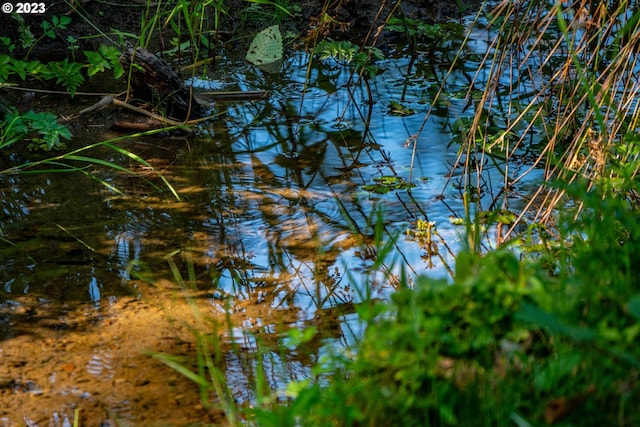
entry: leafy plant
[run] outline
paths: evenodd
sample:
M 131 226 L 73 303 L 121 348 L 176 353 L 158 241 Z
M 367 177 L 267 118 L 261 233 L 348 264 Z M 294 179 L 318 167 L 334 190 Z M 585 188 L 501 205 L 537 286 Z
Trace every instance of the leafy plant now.
M 47 68 L 43 68 L 40 73 L 44 79 L 55 79 L 57 84 L 61 84 L 68 90 L 72 97 L 73 97 L 77 89 L 85 80 L 85 78 L 82 72 L 83 67 L 81 63 L 69 62 L 66 58 L 62 61 L 49 63 Z
M 88 66 L 87 75 L 90 77 L 98 73 L 113 69 L 113 74 L 116 79 L 120 78 L 125 73 L 119 61 L 119 58 L 121 54 L 120 50 L 111 46 L 100 45 L 97 52 L 93 51 L 83 51 L 88 61 Z
M 385 194 L 391 191 L 396 190 L 401 190 L 410 189 L 416 186 L 406 181 L 402 178 L 397 176 L 381 176 L 373 178 L 374 184 L 369 184 L 362 187 L 363 190 L 379 194 Z
M 426 50 L 432 53 L 439 51 L 445 52 L 445 48 L 451 50 L 450 42 L 454 41 L 462 40 L 464 28 L 462 24 L 454 22 L 444 23 L 429 23 L 419 19 L 413 19 L 404 17 L 391 17 L 385 27 L 386 30 L 403 34 L 407 39 L 413 52 L 421 50 Z
M 18 24 L 18 29 L 20 44 L 23 49 L 28 49 L 35 45 L 36 39 L 31 30 L 30 26 L 26 24 L 23 16 L 19 14 L 10 14 L 11 18 L 15 20 Z M 15 50 L 16 46 L 10 39 L 4 42 L 9 46 L 11 51 Z
M 321 40 L 314 49 L 314 54 L 318 55 L 322 60 L 332 59 L 339 62 L 354 63 L 357 71 L 366 71 L 369 76 L 373 76 L 377 74 L 381 71 L 375 64 L 375 60 L 379 60 L 384 59 L 384 55 L 381 50 L 376 47 L 369 47 L 361 48 L 350 41 L 337 41 Z
M 16 74 L 21 80 L 25 80 L 29 76 L 35 76 L 39 75 L 41 71 L 45 70 L 48 66 L 38 61 L 28 61 L 20 60 L 4 55 L 0 55 L 0 82 L 8 82 L 11 75 Z
M 16 48 L 16 46 L 12 39 L 13 38 L 11 38 L 7 36 L 0 36 L 0 43 L 2 43 L 8 49 L 10 53 L 13 53 Z
M 23 115 L 20 115 L 14 111 L 7 114 L 4 121 L 0 120 L 0 148 L 4 148 L 20 140 L 28 138 L 32 134 L 30 148 L 37 148 L 47 150 L 65 148 L 60 138 L 69 140 L 72 136 L 70 131 L 64 126 L 57 122 L 56 116 L 50 113 L 29 111 Z
M 123 75 L 124 71 L 118 60 L 120 52 L 117 48 L 101 45 L 97 52 L 89 51 L 84 52 L 88 62 L 83 64 L 65 59 L 61 61 L 44 63 L 35 60 L 27 61 L 13 58 L 7 55 L 0 55 L 0 82 L 9 82 L 13 75 L 17 75 L 21 80 L 25 80 L 29 77 L 55 81 L 55 83 L 61 85 L 73 96 L 79 87 L 85 80 L 85 68 L 87 77 L 92 77 L 98 73 L 112 70 L 115 78 L 119 78 Z
M 34 47 L 42 40 L 46 37 L 52 39 L 56 39 L 57 35 L 56 31 L 66 29 L 71 20 L 70 16 L 53 16 L 50 21 L 46 20 L 42 21 L 41 26 L 43 32 L 41 36 L 36 39 L 31 36 L 29 41 L 25 40 L 23 43 L 23 47 L 27 47 L 29 48 L 25 56 L 25 60 L 29 57 Z M 30 29 L 27 33 L 31 34 Z
M 388 107 L 390 115 L 399 116 L 406 116 L 413 115 L 416 111 L 406 106 L 402 102 L 394 101 L 390 101 Z
M 75 53 L 80 47 L 79 43 L 79 39 L 71 35 L 68 35 L 65 40 L 67 44 L 67 49 L 71 51 L 74 59 L 75 61 Z
M 191 55 L 191 59 L 195 62 L 201 57 L 201 51 L 212 52 L 216 44 L 222 16 L 227 14 L 223 0 L 209 0 L 202 2 L 193 2 L 181 0 L 174 4 L 166 14 L 160 14 L 160 4 L 155 14 L 148 9 L 145 18 L 142 22 L 140 42 L 142 46 L 147 46 L 151 38 L 154 26 L 170 27 L 177 36 L 170 42 L 176 47 L 172 51 L 181 54 L 184 50 Z M 165 15 L 164 21 L 160 22 Z M 212 19 L 208 18 L 213 15 Z
M 566 243 L 551 270 L 534 257 L 522 260 L 505 248 L 482 255 L 467 249 L 458 254 L 453 283 L 420 276 L 410 288 L 406 279 L 388 304 L 379 305 L 373 314 L 364 309 L 358 311 L 367 329 L 363 340 L 351 351 L 332 354 L 315 366 L 313 379 L 293 383 L 288 389 L 293 400 L 289 404 L 255 411 L 257 425 L 352 425 L 380 425 L 435 426 L 478 425 L 496 426 L 553 424 L 565 419 L 568 425 L 634 425 L 640 420 L 632 402 L 640 398 L 640 352 L 636 344 L 640 334 L 640 229 L 637 211 L 629 210 L 627 201 L 618 194 L 580 186 L 565 189 L 586 202 L 576 222 L 573 211 L 560 221 Z

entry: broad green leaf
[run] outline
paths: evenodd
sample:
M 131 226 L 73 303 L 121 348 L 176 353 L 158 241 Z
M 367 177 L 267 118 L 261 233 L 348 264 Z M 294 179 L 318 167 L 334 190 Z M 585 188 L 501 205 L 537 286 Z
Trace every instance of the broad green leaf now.
M 582 355 L 578 353 L 550 361 L 546 367 L 539 372 L 534 379 L 533 384 L 538 392 L 548 392 L 557 389 L 562 381 L 583 361 Z
M 283 55 L 283 41 L 278 24 L 265 29 L 257 34 L 252 42 L 246 55 L 246 59 L 254 65 L 265 65 L 272 64 L 282 59 Z
M 92 51 L 83 51 L 89 62 L 88 70 L 87 72 L 88 76 L 92 76 L 98 73 L 106 70 L 111 68 L 110 64 L 100 53 Z

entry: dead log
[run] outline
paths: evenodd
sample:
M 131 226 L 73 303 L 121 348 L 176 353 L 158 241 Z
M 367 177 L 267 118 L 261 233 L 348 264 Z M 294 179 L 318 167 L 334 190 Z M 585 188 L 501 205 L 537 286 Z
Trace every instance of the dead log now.
M 206 115 L 206 108 L 196 100 L 191 90 L 186 87 L 170 65 L 147 50 L 139 47 L 135 48 L 129 44 L 118 60 L 126 71 L 131 70 L 131 76 L 130 83 L 133 94 L 136 98 L 150 103 L 164 115 L 182 121 L 197 119 Z

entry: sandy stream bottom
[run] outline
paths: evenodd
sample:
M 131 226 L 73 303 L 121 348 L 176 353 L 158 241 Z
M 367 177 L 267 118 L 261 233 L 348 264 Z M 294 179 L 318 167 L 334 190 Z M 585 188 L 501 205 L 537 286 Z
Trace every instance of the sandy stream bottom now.
M 194 337 L 190 329 L 197 321 L 186 299 L 151 286 L 143 298 L 125 297 L 101 302 L 101 307 L 85 304 L 79 307 L 54 307 L 51 303 L 18 299 L 0 305 L 0 329 L 12 329 L 9 337 L 0 341 L 0 426 L 72 426 L 77 408 L 81 426 L 162 425 L 170 426 L 224 424 L 224 415 L 219 409 L 206 409 L 200 401 L 199 389 L 195 384 L 161 362 L 149 356 L 148 351 L 194 356 Z M 234 311 L 244 318 L 251 315 L 250 308 Z M 206 311 L 207 298 L 200 298 L 199 302 Z M 235 321 L 243 321 L 234 313 Z

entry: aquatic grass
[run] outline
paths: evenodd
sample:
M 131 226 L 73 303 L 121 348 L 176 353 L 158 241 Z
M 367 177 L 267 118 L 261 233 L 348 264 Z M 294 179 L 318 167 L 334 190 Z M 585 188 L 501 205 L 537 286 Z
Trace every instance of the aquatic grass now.
M 180 197 L 175 189 L 164 176 L 147 161 L 129 150 L 119 147 L 115 143 L 132 138 L 137 138 L 156 134 L 181 128 L 181 126 L 177 126 L 126 135 L 95 143 L 58 155 L 35 161 L 30 161 L 0 171 L 0 178 L 4 176 L 49 173 L 60 173 L 79 172 L 95 180 L 110 190 L 122 195 L 123 192 L 94 173 L 86 171 L 90 165 L 106 167 L 119 172 L 123 172 L 140 178 L 159 191 L 163 189 L 130 168 L 102 159 L 81 154 L 99 148 L 107 148 L 151 170 L 162 182 L 167 190 L 179 201 Z M 70 162 L 80 162 L 80 167 Z
M 223 349 L 215 330 L 212 330 L 212 326 L 216 327 L 207 316 L 203 314 L 191 293 L 196 287 L 196 276 L 193 262 L 186 251 L 182 255 L 186 257 L 187 273 L 186 279 L 182 274 L 175 260 L 176 255 L 181 254 L 182 250 L 175 250 L 165 256 L 175 282 L 182 289 L 181 297 L 186 298 L 188 304 L 197 323 L 196 328 L 190 328 L 194 336 L 195 342 L 197 368 L 195 372 L 185 364 L 184 359 L 170 354 L 148 351 L 149 355 L 160 361 L 195 383 L 199 387 L 202 403 L 208 407 L 212 407 L 211 392 L 215 393 L 219 406 L 224 412 L 228 422 L 232 426 L 241 425 L 239 419 L 240 411 L 235 402 L 234 397 L 227 385 L 223 368 L 221 368 L 223 356 Z M 231 325 L 227 324 L 230 332 Z
M 194 337 L 195 361 L 192 356 L 182 357 L 150 350 L 147 353 L 192 381 L 200 389 L 202 405 L 209 408 L 219 407 L 223 411 L 230 426 L 249 425 L 247 418 L 252 416 L 255 407 L 262 408 L 272 408 L 277 404 L 278 400 L 270 382 L 275 374 L 286 375 L 287 371 L 286 363 L 293 347 L 297 348 L 309 342 L 314 336 L 314 328 L 310 329 L 304 333 L 299 333 L 295 328 L 286 334 L 286 344 L 279 344 L 276 348 L 266 343 L 261 334 L 247 332 L 250 343 L 239 341 L 234 337 L 234 325 L 231 318 L 233 309 L 230 302 L 224 302 L 225 321 L 202 310 L 194 293 L 197 289 L 197 280 L 194 263 L 188 250 L 178 249 L 166 255 L 165 259 L 172 273 L 174 282 L 179 285 L 180 293 L 177 297 L 186 299 L 196 321 L 194 326 L 187 325 Z M 235 378 L 227 378 L 226 363 L 231 356 L 240 361 L 242 373 L 247 378 L 253 397 L 248 401 L 238 403 L 228 383 L 233 382 Z M 182 268 L 187 270 L 185 278 Z M 225 333 L 227 338 L 222 337 L 221 332 Z M 270 365 L 274 372 L 268 371 Z M 182 261 L 180 266 L 178 262 L 179 257 Z M 280 337 L 275 339 L 285 342 Z M 278 354 L 281 360 L 275 359 Z M 230 278 L 235 281 L 235 275 Z M 239 375 L 235 372 L 229 375 Z M 195 363 L 195 368 L 190 367 Z
M 214 319 L 212 315 L 201 310 L 194 293 L 198 288 L 198 279 L 194 262 L 188 250 L 175 250 L 165 257 L 174 280 L 181 290 L 177 298 L 186 298 L 196 321 L 194 328 L 189 326 L 195 341 L 195 356 L 187 358 L 151 351 L 147 353 L 192 381 L 200 390 L 203 404 L 209 407 L 220 405 L 231 425 L 292 426 L 305 424 L 304 419 L 310 406 L 319 399 L 320 387 L 307 388 L 306 380 L 298 378 L 289 370 L 288 363 L 299 358 L 303 360 L 319 358 L 318 346 L 326 347 L 330 353 L 335 351 L 321 342 L 325 333 L 320 325 L 300 329 L 295 325 L 280 325 L 277 332 L 247 332 L 251 344 L 236 342 L 233 331 L 235 326 L 232 322 L 232 301 L 224 302 L 226 324 Z M 362 317 L 373 318 L 379 312 L 373 296 L 374 281 L 381 284 L 390 278 L 394 263 L 393 248 L 398 235 L 388 236 L 380 209 L 372 213 L 370 228 L 374 235 L 371 245 L 363 242 L 363 252 L 373 248 L 374 258 L 363 286 L 358 286 L 358 302 L 354 304 L 355 309 Z M 241 405 L 235 402 L 233 393 L 227 384 L 235 379 L 226 377 L 225 362 L 232 353 L 241 361 L 243 373 L 249 381 L 253 398 Z M 328 310 L 324 305 L 331 296 L 330 290 L 327 299 L 317 299 L 317 311 Z M 385 277 L 374 277 L 379 269 L 386 270 Z M 355 283 L 363 282 L 349 273 L 347 277 Z M 243 279 L 238 275 L 232 274 L 230 278 L 233 282 Z M 233 289 L 245 287 L 244 282 L 233 284 Z M 273 388 L 275 375 L 279 378 L 280 386 Z M 293 402 L 291 406 L 283 406 L 282 402 L 289 399 Z M 293 294 L 299 291 L 291 289 L 282 291 Z M 225 330 L 227 338 L 221 338 L 219 333 Z M 275 337 L 275 344 L 270 342 L 272 333 Z M 319 370 L 328 368 L 315 367 Z M 335 308 L 333 303 L 329 310 Z M 356 342 L 360 337 L 354 336 Z M 195 367 L 191 367 L 195 359 Z
M 148 47 L 154 36 L 160 38 L 160 44 L 163 48 L 163 53 L 176 54 L 181 58 L 183 52 L 188 52 L 193 63 L 198 63 L 202 56 L 201 51 L 206 50 L 204 57 L 208 60 L 214 60 L 214 50 L 218 41 L 219 33 L 222 22 L 222 17 L 228 14 L 227 7 L 224 0 L 208 0 L 200 2 L 194 2 L 179 0 L 175 2 L 155 3 L 148 1 L 146 5 L 146 13 L 144 18 L 141 22 L 141 29 L 140 46 Z M 163 36 L 169 28 L 174 36 L 171 40 L 172 48 L 165 48 Z M 150 11 L 155 5 L 155 12 Z
M 518 210 L 518 218 L 508 224 L 498 224 L 497 244 L 511 237 L 525 220 L 553 225 L 555 208 L 566 200 L 564 190 L 546 185 L 555 178 L 569 183 L 586 176 L 591 182 L 606 181 L 611 186 L 622 186 L 621 182 L 635 179 L 640 166 L 636 129 L 640 118 L 637 100 L 640 95 L 640 83 L 634 78 L 638 67 L 634 37 L 640 29 L 640 15 L 628 1 L 618 2 L 608 9 L 602 3 L 512 2 L 504 1 L 497 4 L 487 2 L 479 9 L 442 77 L 420 128 L 406 142 L 413 151 L 413 164 L 425 125 L 438 106 L 454 95 L 450 85 L 451 78 L 458 75 L 470 59 L 477 64 L 470 74 L 464 110 L 469 112 L 452 124 L 452 146 L 458 146 L 458 154 L 447 186 L 456 185 L 471 200 L 490 205 L 490 209 L 508 210 L 515 199 L 524 199 L 524 207 Z M 517 194 L 517 185 L 527 179 L 530 173 L 543 169 L 545 174 L 533 196 Z M 490 191 L 482 185 L 493 170 L 503 175 L 499 187 Z M 397 32 L 401 27 L 394 21 L 391 28 Z M 406 29 L 412 41 L 411 28 Z
M 493 9 L 483 11 L 489 19 L 490 34 L 486 53 L 472 81 L 471 88 L 482 88 L 481 96 L 474 104 L 475 114 L 469 127 L 456 166 L 464 169 L 466 174 L 482 174 L 485 163 L 496 152 L 503 153 L 504 194 L 536 167 L 544 166 L 547 179 L 558 178 L 571 183 L 579 177 L 586 177 L 593 182 L 599 179 L 615 179 L 621 174 L 613 165 L 617 160 L 613 150 L 633 138 L 640 117 L 636 106 L 640 85 L 633 77 L 638 65 L 634 55 L 627 54 L 634 50 L 634 39 L 615 36 L 621 31 L 628 36 L 638 31 L 638 15 L 629 2 L 623 1 L 611 9 L 604 8 L 602 3 L 575 2 L 569 5 L 551 2 L 501 2 Z M 549 222 L 564 192 L 542 184 L 520 215 L 521 219 L 530 210 L 534 210 L 533 221 Z M 523 153 L 537 151 L 537 159 L 522 172 L 517 172 Z M 637 162 L 638 155 L 626 156 L 625 162 Z M 482 190 L 478 187 L 471 190 L 481 197 Z M 638 168 L 634 166 L 630 179 L 634 178 Z M 503 206 L 508 208 L 508 197 L 504 197 Z M 505 237 L 514 230 L 515 225 L 510 228 Z
M 640 289 L 638 285 L 638 213 L 627 209 L 623 194 L 600 188 L 588 189 L 588 181 L 581 178 L 582 184 L 565 190 L 584 199 L 584 208 L 567 212 L 560 220 L 565 239 L 583 242 L 578 245 L 563 245 L 561 257 L 553 257 L 555 265 L 551 268 L 533 256 L 520 259 L 505 247 L 481 254 L 470 248 L 459 253 L 453 283 L 421 276 L 410 284 L 404 275 L 399 288 L 388 303 L 378 303 L 373 311 L 358 311 L 366 327 L 365 336 L 347 353 L 332 353 L 314 368 L 315 377 L 291 385 L 291 401 L 269 410 L 256 411 L 255 425 L 318 425 L 497 426 L 555 424 L 594 426 L 607 425 L 635 425 L 640 419 L 629 403 L 640 398 L 638 370 L 640 354 L 635 343 L 640 330 Z

